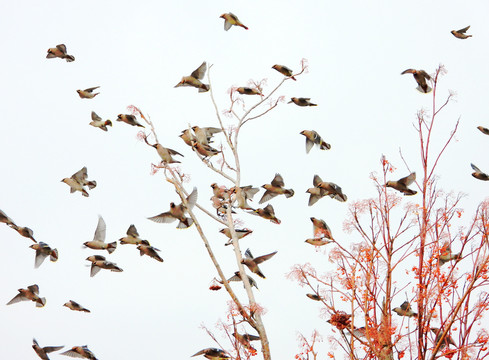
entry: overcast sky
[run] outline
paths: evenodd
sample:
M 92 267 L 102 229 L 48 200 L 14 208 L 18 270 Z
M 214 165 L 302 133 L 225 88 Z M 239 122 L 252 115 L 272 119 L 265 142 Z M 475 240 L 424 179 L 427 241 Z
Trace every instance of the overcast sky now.
M 199 188 L 199 203 L 210 209 L 211 183 L 231 185 L 205 167 L 177 135 L 189 125 L 218 126 L 209 93 L 199 93 L 193 88 L 174 88 L 183 75 L 188 75 L 204 61 L 212 65 L 211 78 L 219 109 L 229 109 L 229 88 L 266 79 L 265 94 L 284 77 L 270 67 L 279 63 L 299 71 L 301 59 L 308 59 L 309 71 L 295 81 L 286 81 L 276 96 L 310 97 L 317 107 L 303 108 L 284 102 L 266 116 L 247 124 L 240 135 L 242 184 L 260 186 L 270 182 L 276 173 L 282 173 L 286 187 L 296 190 L 293 198 L 277 197 L 271 201 L 281 226 L 241 212 L 238 216 L 254 233 L 241 241 L 241 249 L 250 248 L 255 256 L 277 251 L 277 256 L 260 266 L 268 279 L 258 281 L 257 301 L 268 310 L 264 319 L 274 359 L 289 359 L 299 351 L 295 338 L 298 331 L 308 335 L 315 329 L 325 336 L 332 335 L 330 326 L 319 318 L 319 305 L 305 297 L 306 291 L 284 277 L 293 264 L 311 262 L 324 272 L 331 268 L 326 255 L 303 242 L 312 235 L 310 216 L 326 220 L 336 238 L 348 245 L 361 239 L 342 230 L 350 202 L 374 196 L 375 190 L 369 173 L 381 170 L 379 159 L 384 153 L 397 169 L 392 175 L 394 181 L 409 174 L 399 155 L 400 148 L 411 169 L 421 171 L 417 134 L 412 126 L 418 109 L 430 109 L 432 97 L 417 91 L 412 75 L 399 75 L 405 68 L 423 69 L 431 74 L 440 63 L 449 71 L 439 82 L 440 103 L 451 89 L 458 94 L 440 117 L 433 147 L 439 146 L 460 116 L 460 129 L 438 167 L 440 186 L 448 191 L 463 192 L 467 218 L 486 195 L 488 185 L 471 177 L 470 162 L 489 172 L 489 139 L 475 128 L 480 125 L 489 127 L 487 97 L 489 82 L 489 31 L 487 2 L 415 1 L 404 3 L 389 1 L 172 1 L 28 1 L 0 2 L 0 25 L 3 53 L 0 92 L 3 116 L 0 132 L 0 208 L 18 224 L 33 229 L 35 238 L 59 249 L 59 261 L 34 269 L 32 242 L 0 223 L 0 238 L 3 248 L 0 306 L 1 340 L 0 359 L 37 359 L 31 348 L 33 336 L 42 345 L 88 345 L 99 359 L 185 359 L 204 347 L 217 346 L 200 327 L 202 323 L 214 331 L 216 322 L 226 317 L 227 292 L 211 292 L 208 288 L 216 272 L 194 227 L 178 231 L 175 224 L 156 224 L 146 219 L 169 209 L 169 202 L 180 200 L 161 172 L 151 176 L 151 164 L 159 161 L 158 153 L 137 138 L 139 129 L 113 120 L 130 105 L 136 105 L 153 120 L 161 143 L 184 154 L 181 169 L 191 177 L 186 189 Z M 107 224 L 107 241 L 117 241 L 133 223 L 142 237 L 161 250 L 164 264 L 140 255 L 134 245 L 119 246 L 112 255 L 83 248 L 81 244 L 92 239 L 100 214 Z M 308 208 L 306 189 L 311 187 L 314 174 L 341 186 L 348 197 L 346 204 L 327 198 Z M 227 239 L 217 231 L 222 227 L 198 214 L 227 275 L 237 270 L 231 248 L 222 246 Z M 87 166 L 89 179 L 99 183 L 88 198 L 72 193 L 60 180 Z M 18 290 L 37 283 L 48 304 L 40 310 L 29 302 L 5 306 Z M 121 273 L 102 271 L 91 279 L 86 256 L 102 254 L 125 270 Z M 314 129 L 332 146 L 331 150 L 306 153 L 301 130 Z M 47 49 L 63 42 L 76 60 L 46 59 Z M 224 32 L 221 14 L 232 11 L 250 30 L 234 27 Z M 91 110 L 114 123 L 107 133 L 89 126 Z M 71 298 L 90 309 L 92 314 L 73 312 L 61 305 Z M 93 99 L 80 99 L 76 90 L 100 85 L 100 95 Z M 469 25 L 473 38 L 459 41 L 449 31 Z M 245 97 L 245 107 L 253 105 L 257 98 Z M 232 285 L 245 300 L 241 283 Z M 323 357 L 330 345 L 323 343 L 320 350 Z M 218 337 L 226 347 L 230 345 L 215 330 Z M 417 196 L 402 201 L 420 202 Z M 226 117 L 226 125 L 233 126 L 233 120 Z M 216 135 L 216 145 L 225 139 Z

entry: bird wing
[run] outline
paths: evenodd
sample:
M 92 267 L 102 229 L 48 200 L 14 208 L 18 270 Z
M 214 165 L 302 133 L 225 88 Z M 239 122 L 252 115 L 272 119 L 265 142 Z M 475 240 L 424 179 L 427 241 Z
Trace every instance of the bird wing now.
M 34 337 L 33 339 L 33 343 L 38 346 L 39 346 L 39 345 L 36 339 Z
M 40 250 L 36 250 L 35 261 L 35 268 L 39 268 L 42 263 L 43 263 L 45 259 L 45 258 L 49 255 L 44 253 Z
M 401 73 L 401 75 L 409 73 L 413 74 L 417 71 L 414 69 L 408 69 L 404 71 Z
M 314 145 L 314 141 L 313 141 L 306 137 L 306 153 L 309 153 L 312 148 Z
M 245 256 L 250 259 L 253 259 L 253 257 L 249 248 L 245 251 Z
M 102 217 L 100 215 L 99 217 L 98 224 L 94 234 L 94 241 L 99 241 L 103 242 L 105 241 L 106 233 L 106 224 Z
M 398 183 L 400 183 L 406 186 L 408 186 L 412 184 L 415 181 L 416 177 L 416 173 L 414 172 L 409 175 L 405 177 L 398 180 Z
M 170 223 L 175 221 L 177 219 L 171 215 L 170 212 L 166 212 L 152 217 L 147 218 L 150 220 L 159 223 Z
M 201 80 L 204 76 L 207 69 L 207 66 L 205 60 L 199 67 L 192 72 L 190 76 L 194 77 L 193 78 Z
M 140 236 L 139 235 L 135 226 L 132 223 L 128 229 L 126 233 L 128 235 L 136 238 Z
M 259 204 L 263 204 L 263 203 L 268 201 L 272 199 L 273 198 L 279 194 L 272 192 L 268 190 L 263 194 L 263 195 L 259 202 Z
M 241 187 L 241 188 L 245 194 L 247 198 L 251 200 L 254 196 L 255 195 L 259 192 L 259 188 L 255 188 L 250 185 L 250 186 Z
M 317 175 L 314 175 L 313 181 L 313 185 L 316 187 L 318 187 L 319 183 L 323 182 L 321 178 Z
M 187 208 L 191 210 L 192 210 L 195 205 L 197 201 L 198 196 L 198 192 L 196 187 L 194 187 L 193 190 L 186 199 L 187 203 Z
M 93 263 L 92 263 L 91 267 L 90 276 L 91 277 L 95 276 L 101 269 L 102 268 L 98 266 Z M 68 356 L 70 356 L 69 354 Z
M 66 46 L 63 44 L 58 44 L 60 45 L 56 45 L 56 48 L 62 52 L 64 54 L 66 54 L 67 50 L 66 51 Z
M 73 350 L 69 350 L 62 353 L 60 354 L 63 355 L 64 355 L 75 358 L 85 358 L 84 356 Z
M 429 80 L 431 79 L 430 75 L 423 70 L 419 70 L 417 73 L 422 76 L 426 79 Z
M 63 346 L 50 346 L 42 348 L 43 349 L 45 353 L 49 353 L 60 350 L 65 347 Z
M 26 301 L 30 300 L 28 299 L 21 293 L 19 293 L 6 304 L 9 305 L 17 303 L 22 301 Z
M 459 32 L 457 33 L 461 33 L 464 34 L 470 27 L 470 25 L 466 27 L 456 31 Z
M 256 258 L 254 258 L 255 263 L 258 264 L 259 264 L 267 260 L 268 260 L 274 256 L 277 252 L 276 250 L 275 252 L 268 254 L 260 256 Z
M 482 172 L 478 167 L 471 163 L 471 165 L 472 169 L 476 172 L 482 173 Z
M 271 183 L 272 186 L 277 187 L 283 187 L 284 185 L 284 181 L 281 175 L 277 173 Z
M 71 178 L 80 184 L 82 184 L 83 185 L 87 179 L 88 175 L 87 174 L 87 169 L 88 168 L 84 167 L 83 168 L 72 175 Z
M 172 149 L 168 148 L 166 148 L 168 152 L 172 155 L 178 155 L 183 157 L 184 156 L 180 153 Z
M 275 216 L 274 209 L 272 205 L 270 204 L 266 206 L 263 210 L 267 212 L 269 214 L 273 216 Z
M 91 113 L 91 117 L 93 121 L 102 121 L 102 118 L 97 115 L 93 110 Z
M 83 91 L 88 92 L 90 93 L 99 88 L 101 86 L 98 86 L 94 87 L 88 88 Z
M 231 27 L 232 26 L 231 22 L 230 22 L 226 19 L 225 18 L 224 27 L 225 31 L 228 31 Z
M 406 301 L 402 304 L 401 304 L 400 308 L 404 311 L 407 312 L 411 309 L 410 304 L 408 301 Z
M 35 285 L 28 286 L 27 289 L 28 289 L 32 292 L 37 295 L 39 294 L 39 289 L 38 285 L 34 284 Z

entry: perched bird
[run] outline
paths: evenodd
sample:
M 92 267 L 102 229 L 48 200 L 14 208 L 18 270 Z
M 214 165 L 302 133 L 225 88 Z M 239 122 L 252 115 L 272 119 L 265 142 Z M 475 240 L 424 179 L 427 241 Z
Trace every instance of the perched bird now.
M 321 297 L 318 295 L 309 293 L 305 295 L 307 296 L 307 297 L 313 300 L 317 301 L 321 301 Z
M 315 186 L 325 191 L 325 195 L 327 195 L 334 199 L 339 200 L 337 201 L 343 202 L 347 201 L 347 197 L 346 195 L 342 193 L 342 191 L 341 187 L 331 182 L 325 182 L 321 181 L 316 185 Z
M 200 355 L 204 355 L 205 358 L 214 360 L 229 359 L 230 357 L 224 350 L 215 348 L 207 348 L 198 352 L 190 357 L 194 357 Z
M 355 327 L 352 332 L 352 335 L 358 338 L 365 338 L 366 336 L 366 329 L 363 325 L 363 327 L 358 327 L 360 328 Z
M 296 79 L 293 75 L 293 71 L 289 68 L 287 66 L 281 65 L 275 65 L 271 67 L 276 70 L 285 76 L 286 76 L 296 81 Z
M 261 263 L 273 257 L 277 252 L 276 250 L 275 252 L 268 254 L 264 255 L 254 258 L 251 253 L 249 249 L 248 248 L 245 252 L 245 258 L 241 260 L 241 263 L 245 265 L 254 273 L 263 278 L 266 278 L 264 274 L 261 271 L 258 266 Z
M 186 213 L 188 209 L 192 210 L 196 203 L 198 194 L 197 189 L 195 186 L 193 190 L 186 199 L 186 205 L 182 204 L 177 205 L 173 202 L 170 203 L 170 210 L 166 212 L 160 214 L 149 218 L 148 219 L 158 223 L 170 223 L 176 220 L 180 220 L 176 228 L 182 229 L 190 227 L 193 223 L 193 220 L 191 218 L 185 217 L 185 212 Z
M 222 152 L 208 145 L 203 144 L 195 140 L 192 140 L 192 148 L 205 158 L 213 156 L 218 154 Z
M 91 115 L 92 121 L 88 124 L 98 128 L 99 128 L 104 131 L 107 131 L 107 126 L 112 126 L 112 124 L 111 120 L 108 120 L 104 121 L 93 111 L 92 110 Z
M 140 250 L 140 256 L 146 255 L 160 262 L 164 261 L 159 255 L 157 252 L 162 250 L 160 250 L 151 246 L 147 240 L 143 240 L 138 246 L 137 249 Z
M 93 353 L 88 349 L 87 345 L 83 345 L 85 346 L 75 346 L 71 348 L 73 349 L 61 353 L 61 355 L 65 355 L 71 357 L 81 358 L 85 358 L 91 360 L 97 360 L 97 359 Z
M 308 205 L 308 206 L 312 206 L 313 205 L 320 199 L 328 194 L 327 190 L 319 187 L 319 184 L 323 183 L 322 179 L 317 175 L 314 175 L 313 182 L 314 187 L 309 189 L 305 192 L 310 194 Z
M 467 35 L 465 34 L 466 32 L 470 27 L 470 25 L 466 27 L 458 30 L 452 30 L 451 33 L 457 38 L 462 39 L 466 39 L 470 37 L 472 37 L 472 35 Z
M 476 127 L 483 133 L 487 135 L 489 135 L 489 129 L 485 127 L 481 126 Z
M 226 280 L 229 282 L 234 281 L 242 281 L 242 279 L 239 271 L 236 271 L 233 276 Z M 252 276 L 247 275 L 250 285 L 258 289 L 256 281 L 251 277 Z
M 395 189 L 399 191 L 405 195 L 414 195 L 418 192 L 407 187 L 412 184 L 415 181 L 416 177 L 416 173 L 414 172 L 409 175 L 396 181 L 388 181 L 385 185 L 386 187 L 390 187 Z
M 248 30 L 248 26 L 247 28 L 243 23 L 241 23 L 237 16 L 231 13 L 226 13 L 219 16 L 225 20 L 224 25 L 225 32 L 226 31 L 228 31 L 233 25 L 242 27 L 247 30 Z
M 228 189 L 224 186 L 220 186 L 216 183 L 213 183 L 210 185 L 213 190 L 213 192 L 214 196 L 220 199 L 227 200 L 230 198 L 230 190 Z
M 64 304 L 62 305 L 74 311 L 77 311 L 90 313 L 90 310 L 82 306 L 78 303 L 72 300 L 70 300 Z
M 407 69 L 400 74 L 404 74 L 411 73 L 418 84 L 417 90 L 424 93 L 429 93 L 432 89 L 427 83 L 426 81 L 431 79 L 430 75 L 429 75 L 423 70 Z
M 76 191 L 80 191 L 84 197 L 88 197 L 89 195 L 87 191 L 85 190 L 84 186 L 88 186 L 90 190 L 96 187 L 97 184 L 96 181 L 91 181 L 87 180 L 88 175 L 87 172 L 87 168 L 83 167 L 82 169 L 75 173 L 69 178 L 65 178 L 60 181 L 63 182 L 70 186 L 70 193 L 74 193 Z
M 234 229 L 235 232 L 238 239 L 241 239 L 247 236 L 253 232 L 253 231 L 246 228 L 244 229 Z M 225 245 L 225 246 L 233 244 L 232 243 L 232 237 L 231 232 L 229 228 L 224 228 L 219 231 L 219 232 L 226 236 L 230 239 Z
M 145 127 L 137 121 L 136 116 L 127 114 L 118 114 L 116 121 L 121 121 L 132 126 Z
M 109 254 L 113 253 L 117 246 L 117 242 L 115 241 L 111 243 L 105 243 L 106 231 L 106 223 L 100 215 L 97 226 L 95 231 L 93 240 L 85 242 L 83 245 L 89 248 L 97 250 L 107 250 Z
M 121 245 L 122 244 L 129 244 L 140 245 L 143 240 L 139 238 L 139 235 L 135 226 L 132 223 L 128 229 L 126 233 L 127 236 L 119 239 Z
M 313 130 L 303 130 L 300 134 L 304 135 L 306 138 L 306 153 L 309 153 L 313 146 L 317 144 L 320 149 L 321 150 L 327 150 L 331 149 L 331 145 L 325 142 L 317 132 Z
M 400 316 L 412 317 L 416 317 L 419 315 L 418 314 L 412 311 L 409 301 L 406 301 L 402 303 L 400 307 L 397 307 L 393 309 L 392 310 Z
M 235 89 L 237 92 L 243 95 L 258 95 L 263 96 L 263 95 L 260 89 L 256 88 L 244 87 L 239 87 Z
M 284 194 L 288 199 L 294 195 L 294 189 L 284 189 L 284 180 L 280 174 L 276 173 L 274 178 L 270 184 L 266 184 L 261 187 L 267 190 L 263 195 L 259 202 L 261 204 L 270 200 L 278 195 Z
M 318 105 L 310 102 L 310 98 L 306 98 L 300 97 L 301 98 L 293 97 L 292 97 L 288 104 L 290 103 L 294 103 L 299 106 L 303 107 L 308 106 L 316 106 Z
M 323 246 L 333 242 L 332 240 L 328 240 L 324 238 L 309 238 L 311 239 L 306 239 L 305 242 L 310 244 L 314 246 Z
M 489 180 L 489 175 L 488 175 L 480 170 L 478 167 L 473 164 L 471 164 L 471 166 L 474 171 L 472 174 L 473 177 L 480 180 L 487 181 Z
M 47 244 L 43 242 L 39 242 L 30 246 L 30 248 L 36 250 L 35 261 L 35 268 L 38 268 L 44 261 L 47 256 L 50 256 L 50 261 L 55 262 L 58 260 L 58 253 L 57 249 L 51 249 L 48 244 Z
M 214 134 L 215 134 L 219 133 L 223 131 L 221 128 L 209 127 L 205 127 L 201 128 L 198 126 L 193 126 L 192 129 L 194 131 L 197 142 L 198 142 L 204 145 L 209 145 Z
M 232 334 L 236 339 L 244 348 L 248 350 L 252 350 L 256 351 L 251 345 L 250 341 L 256 341 L 262 339 L 258 336 L 245 333 L 246 334 L 238 334 L 240 333 L 233 332 Z
M 327 239 L 334 240 L 332 233 L 329 227 L 325 222 L 324 220 L 311 217 L 310 220 L 312 221 L 313 225 L 313 231 L 314 239 L 322 239 L 326 238 Z
M 1 210 L 0 211 L 0 223 L 5 223 L 7 225 L 12 226 L 16 226 L 14 222 L 6 215 L 6 213 Z
M 186 76 L 182 77 L 181 81 L 173 87 L 187 86 L 191 86 L 199 89 L 198 92 L 207 92 L 210 88 L 208 84 L 204 84 L 199 80 L 202 80 L 204 76 L 207 69 L 207 67 L 205 60 L 199 67 L 192 72 L 190 76 Z
M 450 345 L 457 346 L 452 338 L 449 333 L 447 333 L 439 349 L 440 350 Z M 431 327 L 430 329 L 436 336 L 435 343 L 434 341 L 435 346 L 441 339 L 443 332 L 440 328 L 435 327 Z
M 61 349 L 65 346 L 51 346 L 43 347 L 41 348 L 36 340 L 37 339 L 33 339 L 33 343 L 32 347 L 38 356 L 43 360 L 49 360 L 49 358 L 47 354 Z
M 33 230 L 27 227 L 23 227 L 15 225 L 11 225 L 10 227 L 15 230 L 22 236 L 28 238 L 37 243 L 37 242 L 34 238 L 33 234 Z
M 216 212 L 218 216 L 223 217 L 227 215 L 227 210 L 230 206 L 226 201 L 215 196 L 212 196 L 210 199 L 214 208 L 216 209 Z M 231 206 L 231 213 L 234 214 L 236 213 Z
M 445 242 L 440 250 L 440 254 L 438 260 L 439 266 L 443 266 L 446 263 L 452 260 L 457 260 L 461 259 L 461 253 L 453 254 L 451 251 L 451 247 L 449 242 Z
M 59 44 L 54 48 L 50 48 L 47 50 L 47 54 L 46 58 L 59 58 L 64 59 L 68 62 L 73 62 L 76 58 L 72 55 L 68 55 L 67 53 L 66 46 L 63 44 Z
M 274 223 L 276 224 L 280 224 L 281 222 L 275 215 L 273 207 L 270 203 L 265 208 L 261 209 L 261 208 L 254 210 L 252 212 L 263 218 L 269 220 Z
M 88 257 L 85 259 L 91 262 L 92 262 L 90 276 L 92 277 L 96 275 L 100 270 L 101 269 L 105 269 L 109 270 L 113 272 L 120 272 L 124 271 L 119 267 L 118 268 L 117 264 L 106 260 L 104 256 L 98 255 L 93 255 Z
M 101 94 L 92 92 L 100 87 L 101 86 L 97 86 L 95 87 L 88 88 L 84 90 L 77 90 L 78 95 L 83 99 L 93 99 L 96 95 Z
M 161 158 L 164 163 L 169 164 L 176 163 L 180 163 L 180 161 L 175 160 L 172 156 L 183 156 L 182 154 L 172 149 L 163 147 L 161 144 L 157 143 L 153 145 L 152 145 L 156 150 L 158 154 Z
M 253 210 L 246 200 L 248 200 L 252 201 L 252 200 L 255 194 L 259 192 L 259 188 L 256 188 L 251 185 L 247 185 L 249 186 L 237 187 L 239 188 L 234 187 L 230 189 L 235 195 L 235 198 L 239 208 L 247 210 Z
M 18 294 L 7 303 L 7 305 L 9 305 L 20 302 L 21 301 L 32 301 L 36 303 L 36 307 L 41 307 L 45 306 L 46 302 L 46 300 L 44 297 L 42 298 L 39 297 L 39 288 L 37 284 L 33 284 L 35 285 L 28 286 L 27 289 L 18 289 L 19 294 Z
M 196 139 L 195 138 L 195 137 L 190 129 L 184 129 L 186 130 L 182 130 L 181 134 L 179 136 L 188 146 L 192 146 L 192 140 Z

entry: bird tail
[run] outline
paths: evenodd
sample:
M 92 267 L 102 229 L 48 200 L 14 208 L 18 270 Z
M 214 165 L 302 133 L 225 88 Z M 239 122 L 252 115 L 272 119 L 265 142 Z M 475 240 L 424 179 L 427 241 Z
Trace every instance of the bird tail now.
M 36 300 L 36 307 L 44 307 L 46 303 L 46 298 L 44 297 L 42 298 L 38 298 L 40 299 Z
M 89 181 L 88 180 L 87 185 L 90 190 L 96 187 L 97 185 L 96 181 Z
M 58 260 L 58 251 L 57 249 L 53 249 L 50 255 L 50 261 L 55 262 Z
M 270 221 L 276 224 L 281 224 L 281 221 L 277 218 L 276 217 L 270 220 Z
M 286 190 L 285 194 L 286 198 L 289 198 L 293 196 L 294 194 L 294 190 L 290 189 L 289 189 L 287 190 Z
M 323 150 L 327 150 L 331 149 L 331 145 L 325 142 L 321 142 L 320 145 L 320 149 Z
M 89 196 L 88 192 L 84 189 L 82 189 L 82 195 L 86 197 L 90 197 Z
M 294 76 L 290 76 L 291 79 L 295 81 L 297 81 L 297 80 Z
M 199 88 L 198 92 L 200 93 L 201 92 L 205 92 L 209 91 L 210 87 L 208 84 L 201 84 L 203 85 Z
M 114 252 L 117 246 L 117 242 L 111 242 L 113 243 L 109 243 L 107 249 L 108 253 L 111 254 Z
M 237 24 L 247 30 L 250 29 L 248 27 L 243 24 Z

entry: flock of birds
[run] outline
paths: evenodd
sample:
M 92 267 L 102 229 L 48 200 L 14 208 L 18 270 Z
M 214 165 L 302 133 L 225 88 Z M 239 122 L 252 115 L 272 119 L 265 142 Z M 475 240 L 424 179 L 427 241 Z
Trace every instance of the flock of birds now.
M 268 204 L 263 208 L 254 209 L 248 204 L 259 191 L 259 187 L 247 186 L 227 188 L 213 183 L 211 186 L 213 194 L 210 200 L 218 215 L 223 217 L 230 206 L 233 211 L 238 208 L 278 224 L 282 223 L 276 216 L 272 205 Z M 222 132 L 221 128 L 194 126 L 181 132 L 180 138 L 205 160 L 222 152 L 211 146 L 213 136 Z M 186 215 L 188 210 L 196 205 L 198 193 L 195 187 L 184 201 L 178 205 L 171 201 L 169 210 L 148 219 L 158 223 L 170 223 L 178 220 L 177 228 L 184 229 L 190 227 L 194 221 Z M 18 225 L 0 209 L 0 222 L 4 223 L 24 237 L 31 239 L 35 243 L 29 247 L 35 250 L 35 268 L 39 267 L 48 256 L 54 263 L 58 258 L 58 250 L 43 242 L 37 242 L 31 229 Z M 308 205 L 312 206 L 323 197 L 328 196 L 341 202 L 347 201 L 347 197 L 336 183 L 323 181 L 318 175 L 314 175 L 313 186 L 306 191 L 310 195 Z M 130 224 L 125 237 L 119 239 L 120 244 L 135 244 L 141 255 L 146 255 L 162 263 L 163 261 L 158 252 L 148 241 L 141 239 L 135 226 Z M 62 181 L 70 187 L 70 193 L 79 192 L 86 197 L 90 196 L 87 190 L 93 190 L 97 185 L 96 181 L 88 179 L 87 167 L 83 168 Z M 277 173 L 270 183 L 262 186 L 265 190 L 258 204 L 265 203 L 280 195 L 290 198 L 294 195 L 294 189 L 286 189 L 283 177 Z M 85 242 L 84 246 L 94 250 L 106 250 L 110 255 L 117 249 L 117 242 L 105 243 L 106 223 L 100 215 L 93 240 Z M 324 220 L 311 217 L 314 237 L 306 240 L 310 245 L 323 246 L 334 241 L 331 230 Z M 188 76 L 184 76 L 175 87 L 188 86 L 197 88 L 199 92 L 207 92 L 210 88 L 208 84 L 201 83 L 208 66 L 204 62 Z M 9 305 L 24 301 L 33 301 L 37 307 L 44 307 L 47 299 L 39 296 L 39 287 L 35 284 L 18 290 L 18 294 L 6 304 Z M 91 255 L 86 260 L 91 262 L 90 277 L 94 276 L 102 269 L 118 272 L 124 271 L 117 264 L 109 261 L 103 255 Z M 265 276 L 258 265 L 273 257 L 277 251 L 255 258 L 247 248 L 242 262 L 252 272 L 265 279 Z M 151 145 L 145 135 L 144 141 L 150 146 L 155 148 L 164 166 L 180 162 L 173 157 L 183 154 L 157 143 Z M 306 137 L 306 154 L 316 145 L 321 150 L 328 150 L 332 147 L 314 130 L 305 130 L 300 133 Z M 417 176 L 413 173 L 396 181 L 388 181 L 385 186 L 390 187 L 406 195 L 414 195 L 418 192 L 409 188 Z M 432 78 L 423 70 L 406 69 L 402 74 L 411 73 L 418 84 L 418 90 L 427 94 L 431 89 L 427 82 Z M 65 44 L 61 44 L 48 49 L 46 58 L 60 58 L 72 63 L 76 57 L 68 54 Z M 60 354 L 69 356 L 96 360 L 95 355 L 86 346 L 76 346 Z M 224 350 L 213 348 L 205 348 L 192 356 L 202 355 L 209 359 L 227 359 L 231 357 Z M 41 347 L 34 338 L 32 348 L 42 360 L 49 360 L 48 354 L 62 349 L 64 346 L 53 346 Z M 220 16 L 224 19 L 224 30 L 229 30 L 233 25 L 248 29 L 233 13 L 227 13 Z M 105 131 L 113 125 L 111 120 L 104 120 L 92 111 L 90 125 Z M 232 333 L 238 342 L 249 350 L 254 350 L 249 342 L 261 339 L 256 335 Z M 138 121 L 135 115 L 127 114 L 119 114 L 116 120 L 130 125 L 145 128 Z M 392 310 L 400 316 L 418 316 L 411 309 L 410 304 L 406 301 L 399 307 Z M 99 94 L 98 86 L 76 91 L 82 99 L 92 99 Z M 261 88 L 239 87 L 233 90 L 242 95 L 254 95 L 263 96 Z M 294 72 L 285 65 L 275 65 L 271 67 L 288 78 L 295 80 Z M 318 105 L 311 102 L 311 98 L 293 97 L 288 101 L 302 107 Z M 63 305 L 72 310 L 90 313 L 88 309 L 71 299 Z M 461 254 L 451 254 L 449 247 L 440 259 L 441 266 L 445 262 L 459 258 Z M 473 164 L 473 176 L 482 180 L 489 180 L 489 176 L 481 171 Z M 458 38 L 465 39 L 473 35 L 465 35 L 470 26 L 451 33 Z M 234 230 L 239 240 L 250 234 L 252 230 L 246 228 Z M 225 245 L 233 244 L 230 228 L 224 228 L 219 231 L 230 240 Z M 241 281 L 241 272 L 237 271 L 228 281 Z M 322 300 L 317 294 L 307 294 L 312 300 Z M 252 286 L 258 287 L 254 278 L 248 277 Z M 478 127 L 482 132 L 489 135 L 489 129 Z M 356 328 L 360 335 L 362 328 Z

